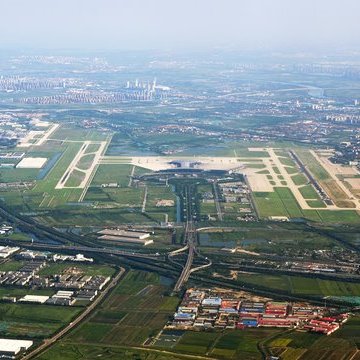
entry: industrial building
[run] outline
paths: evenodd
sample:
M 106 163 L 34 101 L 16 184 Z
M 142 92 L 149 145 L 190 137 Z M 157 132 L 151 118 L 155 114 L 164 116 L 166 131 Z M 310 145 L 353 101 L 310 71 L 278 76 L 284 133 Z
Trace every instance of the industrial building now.
M 328 312 L 328 309 L 303 303 L 295 303 L 268 301 L 259 301 L 255 302 L 245 298 L 236 298 L 236 294 L 207 290 L 189 289 L 185 294 L 182 301 L 175 314 L 172 321 L 168 326 L 168 328 L 205 330 L 214 328 L 225 329 L 244 329 L 250 327 L 264 327 L 297 328 L 329 335 L 341 327 L 339 326 L 348 319 L 348 314 L 342 314 L 331 317 L 324 317 L 324 314 Z
M 146 239 L 150 237 L 150 233 L 139 231 L 120 230 L 116 229 L 105 229 L 98 232 L 100 234 L 114 236 L 129 238 L 133 238 L 135 239 L 142 240 Z
M 21 249 L 18 247 L 0 246 L 0 258 L 6 258 L 8 257 L 19 250 Z M 1 231 L 0 233 L 1 235 Z
M 20 353 L 28 349 L 33 345 L 33 341 L 27 340 L 6 339 L 2 338 L 1 340 L 0 338 L 0 358 L 3 359 L 13 359 Z
M 19 299 L 19 302 L 34 303 L 44 304 L 49 298 L 49 296 L 35 295 L 25 295 L 23 298 Z
M 147 245 L 153 243 L 153 239 L 149 239 L 151 233 L 140 231 L 127 230 L 113 229 L 105 229 L 98 232 L 101 236 L 98 237 L 98 239 L 105 241 L 134 244 Z

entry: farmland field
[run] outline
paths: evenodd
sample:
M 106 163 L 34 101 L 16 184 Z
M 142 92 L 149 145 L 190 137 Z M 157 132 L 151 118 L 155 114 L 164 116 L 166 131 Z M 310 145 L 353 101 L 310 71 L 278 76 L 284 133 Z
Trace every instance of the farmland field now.
M 242 274 L 240 278 L 242 282 L 253 284 L 261 284 L 266 283 L 266 286 L 271 289 L 278 289 L 283 290 L 291 294 L 298 295 L 335 296 L 360 296 L 360 284 L 355 283 L 331 280 L 325 280 L 314 278 L 309 278 L 297 276 L 279 275 L 248 274 L 247 274 Z
M 299 332 L 295 331 L 280 334 L 270 341 L 266 342 L 266 346 L 271 353 L 280 355 L 282 359 L 299 359 L 303 360 L 324 359 L 330 359 L 334 360 L 341 359 L 346 360 L 357 359 L 358 346 L 360 339 L 360 320 L 357 315 L 348 321 L 340 330 L 329 336 L 324 336 L 316 334 Z
M 0 332 L 2 336 L 28 336 L 34 338 L 40 338 L 47 337 L 71 321 L 82 309 L 81 307 L 60 307 L 44 305 L 16 304 L 0 304 Z

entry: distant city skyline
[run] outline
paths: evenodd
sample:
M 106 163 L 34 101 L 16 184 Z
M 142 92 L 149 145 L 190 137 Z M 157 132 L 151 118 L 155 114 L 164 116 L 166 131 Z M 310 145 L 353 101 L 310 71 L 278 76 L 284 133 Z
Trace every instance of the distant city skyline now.
M 155 0 L 53 0 L 13 0 L 1 2 L 0 47 L 104 49 L 135 50 L 148 49 L 175 49 L 180 48 L 199 49 L 226 46 L 242 47 L 251 49 L 266 48 L 323 48 L 355 47 L 359 45 L 360 23 L 358 19 L 360 4 L 359 0 L 296 0 L 292 1 L 286 0 L 227 0 L 223 1 L 207 0 L 187 0 L 177 1 Z

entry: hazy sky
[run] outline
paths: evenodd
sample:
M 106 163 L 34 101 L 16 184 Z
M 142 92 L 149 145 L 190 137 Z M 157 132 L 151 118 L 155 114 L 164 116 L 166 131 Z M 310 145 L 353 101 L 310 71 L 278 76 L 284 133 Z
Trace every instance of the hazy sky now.
M 127 49 L 216 47 L 226 45 L 253 47 L 267 46 L 277 48 L 290 46 L 295 47 L 323 47 L 356 46 L 360 45 L 360 0 L 169 0 L 0 0 L 0 46 L 56 48 L 100 48 Z

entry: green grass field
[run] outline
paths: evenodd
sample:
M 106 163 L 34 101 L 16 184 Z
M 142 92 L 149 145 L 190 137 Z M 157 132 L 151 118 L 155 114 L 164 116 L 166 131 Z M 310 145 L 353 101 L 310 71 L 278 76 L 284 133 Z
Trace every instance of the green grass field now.
M 82 170 L 86 170 L 90 168 L 94 160 L 95 156 L 94 154 L 90 154 L 82 156 L 80 160 L 79 161 L 76 166 L 80 169 Z
M 292 178 L 293 181 L 295 185 L 304 185 L 308 183 L 308 181 L 306 177 L 302 174 L 298 173 L 300 174 L 293 175 Z
M 214 358 L 225 359 L 234 359 L 259 360 L 262 358 L 258 348 L 258 343 L 262 340 L 279 332 L 279 330 L 269 329 L 246 329 L 245 331 L 231 330 L 220 332 L 195 332 L 189 331 L 184 334 L 174 347 L 175 351 L 185 352 L 196 355 L 202 355 L 206 354 Z
M 110 360 L 116 359 L 123 360 L 184 360 L 190 358 L 169 353 L 148 349 L 143 350 L 118 346 L 109 346 L 90 344 L 82 345 L 75 343 L 62 343 L 57 344 L 44 353 L 37 357 L 36 359 L 43 360 L 61 360 L 65 359 L 70 360 L 95 360 L 99 359 Z
M 260 217 L 265 218 L 272 216 L 286 216 L 290 218 L 297 218 L 302 217 L 310 220 L 331 223 L 335 222 L 342 223 L 359 223 L 360 218 L 356 211 L 348 210 L 331 211 L 329 210 L 302 210 L 298 204 L 290 189 L 288 188 L 282 188 L 274 188 L 275 192 L 254 192 L 253 195 Z M 306 196 L 315 196 L 313 189 L 306 188 L 304 192 Z M 317 205 L 319 203 L 310 203 L 313 205 Z
M 306 199 L 312 199 L 319 200 L 320 198 L 320 196 L 319 195 L 311 184 L 307 185 L 306 185 L 299 188 L 300 193 L 301 193 L 305 200 Z
M 311 153 L 307 150 L 301 149 L 302 150 L 298 149 L 295 151 L 298 156 L 306 167 L 310 170 L 311 174 L 319 181 L 331 179 L 329 174 L 321 165 Z
M 76 169 L 74 169 L 71 173 L 65 184 L 65 186 L 70 187 L 76 187 L 80 186 L 80 185 L 85 178 L 85 173 Z
M 9 336 L 37 338 L 47 337 L 71 321 L 82 309 L 78 307 L 60 307 L 44 305 L 16 304 L 0 304 L 0 334 L 5 337 Z
M 0 181 L 6 183 L 24 181 L 35 181 L 39 173 L 39 169 L 23 169 L 11 168 L 5 169 L 7 168 L 4 168 L 0 169 Z
M 98 185 L 110 183 L 116 183 L 120 185 L 118 186 L 125 187 L 128 185 L 131 171 L 134 166 L 126 164 L 114 165 L 110 165 L 102 164 L 98 166 L 96 173 L 94 177 L 91 185 Z
M 271 289 L 278 289 L 283 290 L 295 295 L 337 296 L 360 296 L 360 284 L 338 281 L 317 279 L 315 278 L 307 278 L 298 276 L 276 275 L 252 274 L 241 274 L 241 281 L 251 284 L 266 284 L 267 287 Z

